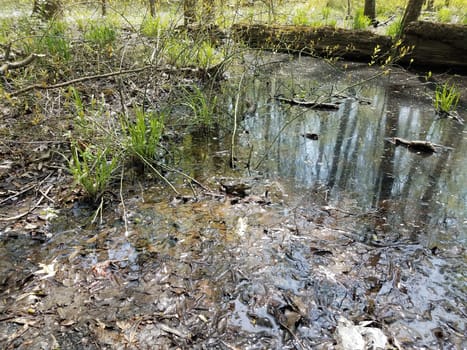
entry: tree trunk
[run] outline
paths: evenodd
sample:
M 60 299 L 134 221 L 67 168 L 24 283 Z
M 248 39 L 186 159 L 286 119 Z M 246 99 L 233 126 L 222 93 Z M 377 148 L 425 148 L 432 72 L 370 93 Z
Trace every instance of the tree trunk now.
M 184 25 L 187 26 L 191 25 L 191 24 L 195 23 L 196 19 L 196 0 L 183 0 L 184 14 Z
M 433 11 L 434 9 L 434 0 L 426 0 L 426 10 L 429 11 Z
M 149 0 L 150 15 L 154 18 L 156 14 L 155 1 L 156 0 Z
M 369 62 L 374 59 L 375 47 L 379 48 L 382 58 L 395 54 L 390 50 L 394 43 L 390 37 L 378 35 L 367 31 L 357 31 L 331 27 L 316 28 L 304 26 L 272 26 L 256 24 L 251 25 L 245 24 L 233 24 L 231 33 L 234 40 L 238 40 L 253 48 L 266 49 L 285 52 L 317 55 L 325 57 L 341 57 L 347 59 Z M 467 40 L 467 26 L 460 24 L 459 25 L 425 22 L 412 22 L 406 26 L 402 39 L 405 47 L 414 47 L 410 53 L 402 58 L 401 63 L 415 65 L 421 67 L 448 67 L 453 71 L 460 72 L 465 75 L 467 71 L 467 48 L 465 44 Z
M 32 14 L 35 15 L 44 20 L 48 20 L 52 19 L 57 16 L 59 16 L 62 12 L 62 7 L 61 0 L 34 0 Z
M 409 0 L 401 22 L 401 34 L 405 29 L 406 27 L 409 23 L 417 20 L 421 12 L 422 7 L 425 0 Z
M 106 0 L 101 0 L 101 6 L 102 16 L 106 16 L 107 12 Z
M 376 0 L 365 0 L 364 9 L 364 15 L 368 17 L 371 21 L 371 24 L 375 26 L 377 22 L 376 21 Z

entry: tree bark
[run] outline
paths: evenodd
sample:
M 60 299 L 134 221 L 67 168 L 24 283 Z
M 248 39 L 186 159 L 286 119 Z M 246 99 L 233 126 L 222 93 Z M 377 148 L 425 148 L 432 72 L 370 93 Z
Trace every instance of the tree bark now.
M 364 15 L 368 17 L 371 21 L 371 24 L 374 25 L 377 23 L 376 20 L 376 0 L 365 0 L 364 9 Z
M 106 0 L 101 0 L 101 6 L 102 16 L 106 16 L 107 12 L 107 7 Z
M 40 18 L 44 20 L 49 20 L 54 18 L 62 13 L 62 5 L 61 0 L 34 0 L 32 13 L 36 15 Z
M 155 1 L 156 0 L 149 0 L 150 15 L 154 18 L 156 14 Z
M 195 23 L 196 19 L 196 0 L 183 0 L 184 20 L 184 25 L 187 26 L 191 25 L 191 24 Z
M 250 46 L 256 48 L 269 49 L 330 57 L 342 57 L 347 59 L 369 61 L 374 54 L 375 47 L 377 47 L 383 52 L 388 52 L 392 45 L 391 37 L 378 35 L 365 31 L 356 31 L 330 27 L 321 27 L 317 28 L 306 26 L 272 26 L 257 24 L 250 25 L 244 24 L 236 24 L 231 28 L 235 38 L 242 40 Z
M 409 1 L 405 10 L 401 23 L 401 33 L 405 30 L 406 26 L 411 22 L 416 21 L 420 15 L 421 11 L 423 5 L 425 0 L 409 0 Z

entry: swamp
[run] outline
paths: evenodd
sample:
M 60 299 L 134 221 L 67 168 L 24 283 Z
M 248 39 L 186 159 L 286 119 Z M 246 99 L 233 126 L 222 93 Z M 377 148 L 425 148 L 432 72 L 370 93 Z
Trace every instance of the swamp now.
M 429 66 L 416 60 L 399 27 L 406 1 L 376 2 L 376 21 L 362 15 L 364 1 L 254 2 L 159 2 L 154 10 L 144 1 L 99 1 L 84 3 L 70 0 L 2 1 L 0 16 L 0 343 L 1 349 L 412 349 L 467 349 L 467 126 L 467 78 L 463 67 Z M 237 36 L 232 26 L 268 26 L 330 27 L 383 35 L 388 49 L 375 45 L 360 62 L 346 60 L 342 46 L 313 51 L 313 45 L 297 51 L 281 36 L 252 43 L 243 35 Z M 464 1 L 435 1 L 429 2 L 420 15 L 421 19 L 465 28 L 467 19 Z

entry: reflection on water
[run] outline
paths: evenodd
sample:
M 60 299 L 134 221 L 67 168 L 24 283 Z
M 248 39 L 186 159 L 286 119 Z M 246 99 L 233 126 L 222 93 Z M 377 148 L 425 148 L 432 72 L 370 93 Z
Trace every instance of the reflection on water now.
M 465 242 L 467 229 L 466 205 L 467 201 L 467 144 L 463 126 L 451 120 L 438 120 L 428 99 L 409 97 L 391 89 L 388 78 L 367 82 L 341 103 L 339 110 L 334 112 L 318 111 L 295 106 L 291 107 L 274 100 L 271 96 L 279 93 L 290 96 L 298 91 L 296 86 L 306 86 L 307 82 L 317 81 L 315 71 L 305 67 L 318 64 L 303 59 L 290 63 L 282 64 L 280 68 L 246 86 L 245 98 L 257 102 L 258 106 L 255 115 L 247 115 L 243 124 L 248 134 L 242 137 L 243 144 L 252 146 L 257 159 L 261 157 L 274 139 L 280 134 L 259 169 L 271 177 L 279 176 L 292 185 L 300 194 L 319 185 L 325 185 L 328 190 L 327 199 L 337 207 L 343 200 L 352 202 L 354 209 L 363 212 L 375 209 L 383 211 L 387 217 L 386 231 L 408 226 L 422 234 L 428 245 L 441 244 L 443 240 Z M 410 140 L 427 140 L 453 149 L 439 148 L 435 155 L 425 156 L 414 153 L 403 147 L 396 147 L 384 138 L 400 137 Z M 315 141 L 301 136 L 306 133 L 316 133 L 320 138 Z M 297 61 L 302 64 L 304 73 L 297 78 Z M 340 88 L 346 83 L 329 80 Z M 368 104 L 359 103 L 363 100 L 372 102 Z M 286 129 L 282 127 L 287 123 L 291 123 Z M 295 83 L 295 89 L 290 88 Z

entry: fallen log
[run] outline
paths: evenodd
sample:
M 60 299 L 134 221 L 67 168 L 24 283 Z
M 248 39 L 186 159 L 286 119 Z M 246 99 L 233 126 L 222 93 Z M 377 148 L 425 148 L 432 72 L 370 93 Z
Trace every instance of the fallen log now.
M 416 66 L 438 66 L 467 69 L 467 26 L 459 24 L 452 24 L 436 23 L 421 21 L 408 23 L 403 35 L 403 42 L 414 47 L 411 53 L 404 60 L 413 59 Z
M 233 38 L 242 41 L 252 48 L 265 49 L 291 53 L 299 53 L 324 57 L 339 57 L 350 60 L 369 62 L 375 60 L 375 47 L 379 52 L 379 57 L 383 58 L 393 56 L 394 46 L 393 39 L 388 36 L 378 35 L 369 31 L 359 30 L 352 30 L 330 27 L 318 27 L 283 25 L 245 24 L 233 24 L 232 29 Z M 402 58 L 401 62 L 408 65 L 435 68 L 449 68 L 461 73 L 467 73 L 467 26 L 461 25 L 424 22 L 412 22 L 407 26 L 403 36 L 403 47 L 413 47 L 411 52 Z
M 240 24 L 234 24 L 232 27 L 233 36 L 238 40 L 242 40 L 252 48 L 267 49 L 312 55 L 316 55 L 330 57 L 341 57 L 352 60 L 362 60 L 366 61 L 371 60 L 377 46 L 383 52 L 389 51 L 392 45 L 391 37 L 378 35 L 365 31 L 349 30 L 332 27 L 318 27 L 286 25 Z

